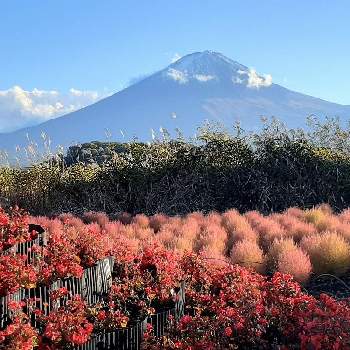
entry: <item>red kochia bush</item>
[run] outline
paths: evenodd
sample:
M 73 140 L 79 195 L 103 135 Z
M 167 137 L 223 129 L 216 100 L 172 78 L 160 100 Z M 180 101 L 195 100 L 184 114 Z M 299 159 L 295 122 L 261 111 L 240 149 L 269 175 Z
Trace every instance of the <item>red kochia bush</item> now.
M 241 240 L 248 240 L 254 242 L 258 242 L 258 234 L 254 231 L 249 223 L 245 217 L 239 214 L 239 212 L 233 209 L 225 212 L 222 216 L 222 222 L 223 226 L 227 232 L 228 236 L 227 243 L 227 253 L 229 254 L 231 250 L 233 245 L 237 242 Z
M 150 227 L 153 228 L 154 232 L 157 233 L 161 228 L 168 220 L 168 218 L 166 215 L 162 214 L 158 213 L 160 214 L 156 214 L 150 217 L 149 222 Z
M 280 224 L 269 217 L 266 217 L 255 211 L 251 211 L 244 214 L 247 219 L 255 230 L 259 233 L 260 239 L 260 243 L 263 248 L 267 250 L 273 241 L 277 238 L 282 238 L 286 236 L 286 232 L 284 228 Z

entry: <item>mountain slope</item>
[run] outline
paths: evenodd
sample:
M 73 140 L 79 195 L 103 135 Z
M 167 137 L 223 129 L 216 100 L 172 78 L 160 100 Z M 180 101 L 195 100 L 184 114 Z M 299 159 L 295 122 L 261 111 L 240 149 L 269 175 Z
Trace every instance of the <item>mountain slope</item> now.
M 187 135 L 193 135 L 198 127 L 206 120 L 217 121 L 231 127 L 235 120 L 240 120 L 244 128 L 253 129 L 257 128 L 261 116 L 274 116 L 284 121 L 290 126 L 303 126 L 307 115 L 314 114 L 321 118 L 328 116 L 339 116 L 343 121 L 350 117 L 350 107 L 332 103 L 289 90 L 271 82 L 270 76 L 260 76 L 254 71 L 216 52 L 206 51 L 188 55 L 177 61 L 168 67 L 133 85 L 107 98 L 73 113 L 51 120 L 36 126 L 22 129 L 15 132 L 0 135 L 0 149 L 14 150 L 15 145 L 23 146 L 28 143 L 26 135 L 35 140 L 39 140 L 43 131 L 50 136 L 53 143 L 67 146 L 79 142 L 105 139 L 105 130 L 108 129 L 112 134 L 112 139 L 123 140 L 127 140 L 135 136 L 143 140 L 151 140 L 151 129 L 158 133 L 161 126 L 171 132 L 179 128 Z

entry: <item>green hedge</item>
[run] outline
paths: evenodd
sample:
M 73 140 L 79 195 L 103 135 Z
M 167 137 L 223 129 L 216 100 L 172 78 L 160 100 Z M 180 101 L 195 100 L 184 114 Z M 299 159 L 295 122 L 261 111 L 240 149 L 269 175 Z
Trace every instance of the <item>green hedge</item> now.
M 122 144 L 94 142 L 70 149 L 64 162 L 46 162 L 23 169 L 0 167 L 0 196 L 9 204 L 18 204 L 36 214 L 52 214 L 64 211 L 81 212 L 87 210 L 101 210 L 111 213 L 123 211 L 150 214 L 161 212 L 169 214 L 179 214 L 199 210 L 205 211 L 216 210 L 221 211 L 233 207 L 243 211 L 256 209 L 263 212 L 280 211 L 293 205 L 307 208 L 320 203 L 328 203 L 336 210 L 350 206 L 350 155 L 344 143 L 347 135 L 340 135 L 345 139 L 330 145 L 325 136 L 324 126 L 318 128 L 311 134 L 294 130 L 280 129 L 271 124 L 258 134 L 237 133 L 233 135 L 223 131 L 203 130 L 195 140 L 162 140 L 151 144 L 136 142 Z

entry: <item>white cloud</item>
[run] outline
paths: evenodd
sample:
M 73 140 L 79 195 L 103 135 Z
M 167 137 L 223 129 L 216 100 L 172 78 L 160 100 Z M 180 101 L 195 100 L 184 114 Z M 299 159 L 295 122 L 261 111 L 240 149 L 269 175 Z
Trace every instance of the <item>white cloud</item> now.
M 40 90 L 35 88 L 31 91 L 25 90 L 19 86 L 14 86 L 6 90 L 0 90 L 0 132 L 4 132 L 45 121 L 52 118 L 68 113 L 86 106 L 93 103 L 106 96 L 107 94 L 101 94 L 95 91 L 85 91 L 72 88 L 68 93 L 61 93 L 55 90 Z
M 207 75 L 198 74 L 194 75 L 195 78 L 196 79 L 201 82 L 205 82 L 209 81 L 213 79 L 214 79 L 216 78 L 212 75 Z
M 237 73 L 241 75 L 247 75 L 248 79 L 247 80 L 247 87 L 259 89 L 261 87 L 267 87 L 272 85 L 272 76 L 269 74 L 265 74 L 262 76 L 257 74 L 256 70 L 252 68 L 251 67 L 248 71 L 238 70 Z M 235 82 L 237 83 L 241 83 L 243 82 L 240 78 L 236 78 Z
M 188 83 L 189 79 L 196 79 L 197 81 L 204 82 L 211 81 L 209 80 L 215 79 L 215 76 L 211 75 L 206 75 L 200 74 L 190 75 L 185 71 L 178 70 L 173 68 L 169 68 L 166 74 L 167 76 L 181 84 L 184 84 Z
M 238 77 L 232 77 L 232 79 L 233 83 L 240 84 L 244 83 L 244 80 Z
M 184 84 L 188 82 L 188 77 L 186 72 L 183 72 L 172 68 L 168 68 L 170 69 L 167 72 L 167 76 L 168 76 L 174 80 L 180 83 L 180 84 Z
M 177 53 L 175 53 L 175 54 L 171 60 L 171 63 L 174 63 L 183 57 Z
M 68 91 L 74 96 L 81 97 L 83 96 L 89 98 L 93 100 L 97 100 L 99 95 L 97 91 L 88 91 L 79 90 L 72 88 Z

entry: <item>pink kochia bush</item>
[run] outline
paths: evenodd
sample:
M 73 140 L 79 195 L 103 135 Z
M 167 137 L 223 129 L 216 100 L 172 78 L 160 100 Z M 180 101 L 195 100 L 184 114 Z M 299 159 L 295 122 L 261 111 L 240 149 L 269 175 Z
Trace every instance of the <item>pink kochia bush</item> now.
M 281 252 L 278 258 L 277 265 L 277 270 L 285 274 L 289 274 L 293 276 L 295 280 L 301 283 L 305 283 L 309 280 L 312 269 L 312 266 L 309 258 L 307 254 L 303 252 L 300 248 L 297 248 L 293 250 L 288 250 Z
M 277 238 L 281 238 L 286 236 L 286 232 L 284 228 L 277 222 L 271 218 L 265 217 L 259 213 L 255 211 L 251 211 L 244 214 L 248 221 L 257 232 L 259 233 L 260 243 L 264 249 L 268 249 L 272 242 Z
M 27 214 L 10 214 L 2 212 L 2 238 L 0 244 L 7 247 L 12 238 L 7 233 L 14 231 L 17 240 L 30 239 L 24 228 L 29 219 L 44 226 L 50 234 L 49 248 L 41 252 L 44 256 L 40 268 L 46 280 L 68 276 L 80 276 L 84 267 L 92 266 L 96 261 L 113 252 L 120 241 L 133 250 L 141 249 L 144 243 L 155 241 L 166 248 L 183 254 L 187 251 L 194 251 L 212 260 L 226 260 L 261 271 L 274 272 L 278 271 L 289 272 L 300 282 L 306 283 L 312 274 L 331 273 L 341 276 L 350 269 L 349 251 L 350 237 L 350 216 L 346 210 L 338 215 L 334 214 L 327 205 L 308 210 L 291 208 L 282 213 L 267 215 L 254 211 L 243 214 L 234 209 L 228 210 L 222 214 L 215 212 L 205 214 L 197 212 L 182 216 L 171 217 L 161 214 L 148 217 L 141 213 L 133 217 L 126 213 L 119 215 L 117 221 L 111 221 L 106 214 L 91 212 L 84 214 L 81 219 L 69 214 L 62 214 L 56 219 L 50 220 L 44 217 L 30 218 Z M 292 270 L 292 257 L 297 258 L 299 262 Z M 286 253 L 292 248 L 299 252 Z M 276 242 L 284 242 L 278 249 Z M 283 259 L 278 256 L 283 253 Z M 10 215 L 15 223 L 10 220 Z M 20 219 L 22 215 L 23 224 Z
M 265 273 L 266 264 L 265 257 L 263 252 L 260 248 L 256 242 L 248 240 L 239 240 L 233 247 L 231 251 L 231 255 L 230 259 L 231 263 L 240 265 L 246 267 L 251 268 L 257 272 L 261 273 Z

